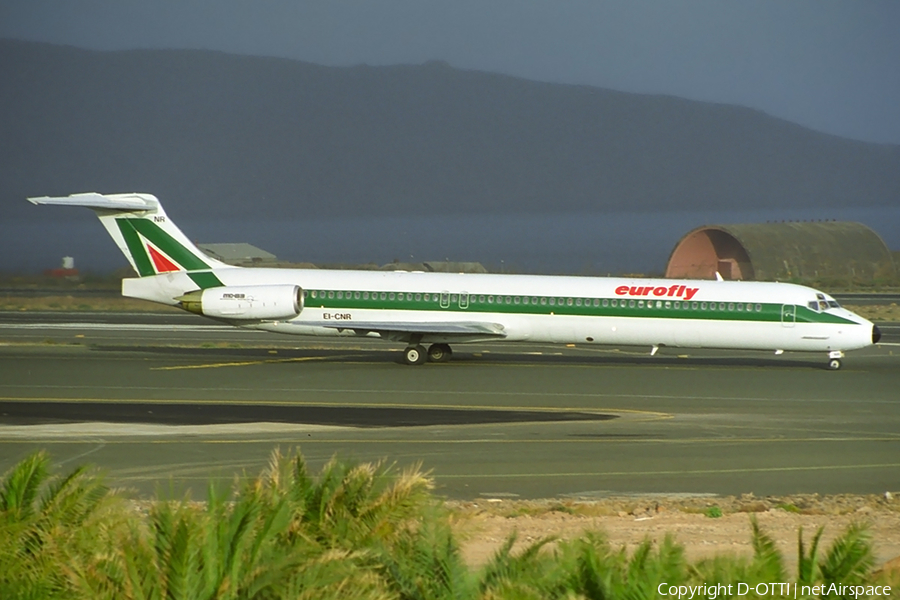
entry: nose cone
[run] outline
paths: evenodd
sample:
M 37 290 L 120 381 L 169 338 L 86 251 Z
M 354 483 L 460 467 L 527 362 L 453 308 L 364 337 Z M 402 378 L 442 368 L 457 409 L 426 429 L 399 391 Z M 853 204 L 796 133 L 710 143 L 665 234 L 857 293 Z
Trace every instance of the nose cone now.
M 877 344 L 881 338 L 881 332 L 877 326 L 878 325 L 873 325 L 872 334 L 872 342 L 873 344 Z

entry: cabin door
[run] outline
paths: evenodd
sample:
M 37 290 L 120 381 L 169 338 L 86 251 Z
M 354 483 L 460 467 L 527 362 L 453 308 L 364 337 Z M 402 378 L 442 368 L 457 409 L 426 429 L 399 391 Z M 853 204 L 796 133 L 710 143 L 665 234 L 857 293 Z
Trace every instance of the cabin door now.
M 781 313 L 781 319 L 783 327 L 794 327 L 796 320 L 796 309 L 795 305 L 790 305 L 786 304 L 782 306 Z

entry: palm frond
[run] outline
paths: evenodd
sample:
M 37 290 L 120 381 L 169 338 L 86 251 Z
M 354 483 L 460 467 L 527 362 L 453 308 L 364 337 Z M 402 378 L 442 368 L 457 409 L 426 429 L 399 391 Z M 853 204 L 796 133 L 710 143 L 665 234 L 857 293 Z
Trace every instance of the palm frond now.
M 35 507 L 35 502 L 41 488 L 48 481 L 50 458 L 45 451 L 38 451 L 20 461 L 4 474 L 0 491 L 0 511 L 7 519 L 20 521 L 29 519 L 34 515 Z
M 865 581 L 874 564 L 874 553 L 869 527 L 863 524 L 855 523 L 850 525 L 843 534 L 833 541 L 819 565 L 822 581 L 827 584 L 835 583 L 852 584 L 860 583 Z
M 820 526 L 812 538 L 811 544 L 808 554 L 805 549 L 802 525 L 798 531 L 798 549 L 797 584 L 801 586 L 806 585 L 813 585 L 818 579 L 819 574 L 817 561 L 818 547 L 824 531 L 824 526 Z
M 764 581 L 784 581 L 786 576 L 782 555 L 773 539 L 761 529 L 755 516 L 750 517 L 752 531 L 751 542 L 754 552 L 753 565 L 759 577 Z

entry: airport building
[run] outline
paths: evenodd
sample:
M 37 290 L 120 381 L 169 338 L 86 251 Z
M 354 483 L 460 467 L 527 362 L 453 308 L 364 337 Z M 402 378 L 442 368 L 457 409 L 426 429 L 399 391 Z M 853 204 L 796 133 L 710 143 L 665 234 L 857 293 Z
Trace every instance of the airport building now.
M 877 233 L 861 223 L 830 221 L 792 221 L 754 224 L 722 225 L 706 225 L 693 230 L 681 238 L 671 253 L 665 277 L 715 279 L 717 271 L 726 280 L 767 280 L 794 281 L 831 279 L 858 282 L 895 279 L 897 273 L 891 252 Z

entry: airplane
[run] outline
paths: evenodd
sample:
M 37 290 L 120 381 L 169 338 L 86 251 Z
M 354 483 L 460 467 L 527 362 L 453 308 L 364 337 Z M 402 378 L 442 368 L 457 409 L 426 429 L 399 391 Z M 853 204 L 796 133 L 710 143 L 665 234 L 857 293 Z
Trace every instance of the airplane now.
M 239 327 L 286 334 L 312 336 L 366 336 L 406 344 L 402 361 L 410 365 L 445 362 L 452 357 L 451 344 L 495 341 L 628 346 L 649 346 L 654 356 L 660 347 L 818 352 L 827 353 L 829 369 L 839 370 L 844 352 L 877 344 L 882 334 L 873 323 L 840 306 L 833 297 L 812 288 L 790 283 L 495 274 L 361 271 L 235 267 L 213 259 L 198 249 L 168 217 L 156 196 L 143 193 L 110 194 L 83 193 L 62 197 L 28 197 L 34 205 L 82 206 L 92 209 L 139 276 L 122 280 L 122 295 L 170 305 Z

